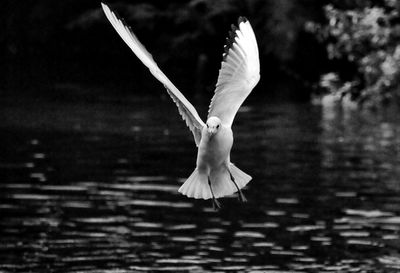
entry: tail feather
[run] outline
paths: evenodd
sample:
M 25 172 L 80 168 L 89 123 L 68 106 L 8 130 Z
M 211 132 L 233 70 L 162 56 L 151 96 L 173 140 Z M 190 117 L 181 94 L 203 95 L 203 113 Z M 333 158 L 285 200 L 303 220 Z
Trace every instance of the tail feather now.
M 203 190 L 204 186 L 203 188 L 201 183 L 195 183 L 194 191 L 193 194 L 195 199 L 197 199 L 202 198 Z
M 241 170 L 231 163 L 230 166 L 230 170 L 239 188 L 240 189 L 242 189 L 244 187 L 251 181 L 252 177 Z
M 207 176 L 205 174 L 201 174 L 199 173 L 197 167 L 185 182 L 179 189 L 178 191 L 183 194 L 189 197 L 197 199 L 208 199 L 212 198 L 212 196 L 209 188 Z
M 192 198 L 199 199 L 208 199 L 212 198 L 211 190 L 208 184 L 208 178 L 206 174 L 199 173 L 197 167 L 185 182 L 178 190 L 182 194 Z M 237 192 L 237 188 L 231 180 L 228 170 L 225 168 L 221 168 L 210 173 L 210 179 L 215 198 L 219 198 L 225 196 L 230 195 Z M 230 166 L 230 171 L 235 180 L 236 183 L 241 190 L 245 186 L 252 178 L 241 170 L 231 163 Z

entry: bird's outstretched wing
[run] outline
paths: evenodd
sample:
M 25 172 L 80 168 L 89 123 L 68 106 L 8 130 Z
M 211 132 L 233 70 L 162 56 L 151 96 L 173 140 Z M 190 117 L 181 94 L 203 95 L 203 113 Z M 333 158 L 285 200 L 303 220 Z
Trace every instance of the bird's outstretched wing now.
M 223 59 L 217 82 L 214 96 L 211 101 L 208 117 L 215 116 L 221 119 L 222 124 L 230 127 L 239 108 L 244 101 L 258 82 L 260 78 L 260 69 L 258 48 L 255 36 L 249 21 L 245 17 L 240 17 L 238 21 L 239 29 L 232 24 L 232 30 L 225 46 L 225 52 L 223 55 Z
M 158 79 L 165 87 L 168 93 L 177 106 L 180 114 L 192 132 L 197 146 L 198 146 L 201 138 L 201 130 L 205 125 L 199 116 L 196 110 L 193 106 L 165 75 L 157 65 L 151 55 L 140 42 L 134 34 L 129 26 L 128 26 L 120 19 L 117 16 L 108 6 L 102 3 L 102 7 L 105 14 L 108 19 L 120 36 L 142 62 L 150 71 L 154 77 Z

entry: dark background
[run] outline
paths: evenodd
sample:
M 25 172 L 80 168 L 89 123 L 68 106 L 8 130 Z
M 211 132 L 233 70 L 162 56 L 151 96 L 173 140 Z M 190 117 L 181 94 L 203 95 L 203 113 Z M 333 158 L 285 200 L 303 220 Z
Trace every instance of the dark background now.
M 304 23 L 311 21 L 325 24 L 326 20 L 322 9 L 324 5 L 331 4 L 344 9 L 381 4 L 385 1 L 333 0 L 301 0 L 297 1 L 283 0 L 228 0 L 214 1 L 210 0 L 132 1 L 106 1 L 132 28 L 142 42 L 153 55 L 161 68 L 185 95 L 204 94 L 211 96 L 215 85 L 225 41 L 231 24 L 236 22 L 239 16 L 247 16 L 253 27 L 259 44 L 261 65 L 261 79 L 258 88 L 264 92 L 255 92 L 256 96 L 266 96 L 285 100 L 306 101 L 314 91 L 320 75 L 335 68 L 345 74 L 355 73 L 349 64 L 327 62 L 326 46 L 318 42 L 314 34 L 305 31 Z M 1 30 L 0 35 L 1 54 L 0 73 L 0 92 L 9 95 L 37 95 L 71 99 L 78 98 L 96 98 L 102 94 L 118 98 L 135 93 L 152 94 L 149 90 L 160 86 L 144 68 L 114 31 L 101 10 L 100 1 L 95 0 L 35 1 L 31 0 L 19 1 L 5 0 L 0 5 Z M 110 92 L 110 86 L 116 87 Z
M 310 20 L 320 22 L 324 20 L 322 6 L 332 1 L 307 0 L 297 1 L 246 1 L 234 0 L 215 1 L 203 0 L 181 1 L 153 1 L 111 1 L 107 2 L 132 28 L 142 42 L 153 55 L 160 66 L 175 84 L 188 96 L 198 93 L 211 95 L 217 77 L 224 45 L 231 24 L 236 23 L 238 16 L 246 16 L 252 24 L 259 43 L 261 66 L 261 79 L 259 86 L 263 91 L 261 95 L 293 100 L 307 100 L 312 90 L 312 84 L 316 82 L 320 74 L 327 70 L 327 64 L 324 46 L 318 43 L 313 35 L 304 31 L 304 23 Z M 114 31 L 101 10 L 100 1 L 87 0 L 43 1 L 3 1 L 0 13 L 2 29 L 0 36 L 2 59 L 0 66 L 1 80 L 1 92 L 8 95 L 32 95 L 89 99 L 104 94 L 120 98 L 133 93 L 148 92 L 149 88 L 160 86 L 140 63 Z M 111 95 L 107 87 L 118 85 Z M 346 1 L 351 7 L 351 1 Z

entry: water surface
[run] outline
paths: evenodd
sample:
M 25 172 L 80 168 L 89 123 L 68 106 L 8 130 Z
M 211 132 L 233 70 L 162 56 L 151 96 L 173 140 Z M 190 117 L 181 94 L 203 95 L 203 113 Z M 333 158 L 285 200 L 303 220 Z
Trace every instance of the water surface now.
M 117 272 L 393 272 L 400 272 L 400 135 L 400 122 L 394 115 L 382 113 L 357 113 L 337 107 L 249 102 L 241 110 L 234 125 L 235 141 L 231 160 L 254 178 L 244 191 L 249 202 L 242 205 L 235 196 L 221 199 L 222 210 L 214 212 L 210 201 L 188 199 L 176 191 L 194 169 L 196 152 L 192 136 L 180 119 L 174 105 L 169 100 L 156 98 L 136 98 L 123 102 L 95 102 L 89 103 L 48 101 L 43 99 L 22 101 L 6 100 L 1 103 L 0 140 L 0 271 L 5 272 L 98 272 L 110 270 Z M 205 114 L 206 104 L 195 100 L 202 105 L 201 112 Z

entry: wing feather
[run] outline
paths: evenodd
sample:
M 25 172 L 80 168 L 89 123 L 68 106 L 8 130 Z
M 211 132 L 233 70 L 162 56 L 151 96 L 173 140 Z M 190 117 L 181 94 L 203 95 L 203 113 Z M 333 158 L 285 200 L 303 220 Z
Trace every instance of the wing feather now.
M 239 17 L 239 29 L 232 25 L 232 30 L 225 46 L 225 51 L 218 78 L 214 95 L 211 101 L 208 117 L 215 116 L 219 117 L 224 125 L 231 126 L 237 112 L 241 105 L 261 78 L 259 74 L 260 70 L 258 47 L 254 33 L 250 24 L 247 18 Z
M 145 48 L 137 38 L 131 29 L 124 21 L 117 17 L 115 13 L 111 11 L 109 7 L 103 3 L 101 3 L 104 13 L 114 28 L 124 41 L 131 49 L 135 54 L 150 71 L 154 77 L 158 79 L 163 84 L 167 90 L 167 92 L 177 106 L 179 112 L 186 124 L 192 132 L 197 146 L 198 146 L 201 138 L 201 130 L 205 125 L 199 116 L 196 110 L 193 106 L 166 76 L 157 65 L 152 56 Z

